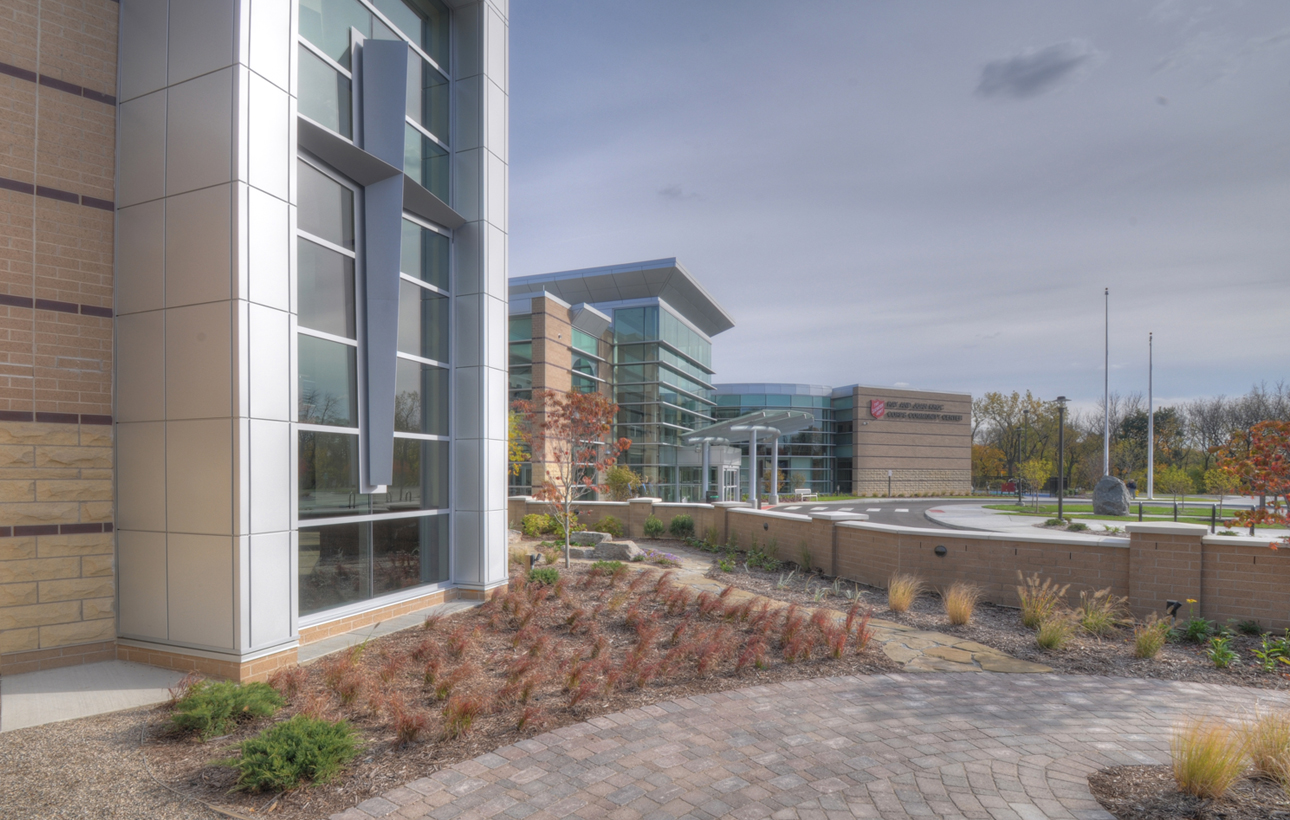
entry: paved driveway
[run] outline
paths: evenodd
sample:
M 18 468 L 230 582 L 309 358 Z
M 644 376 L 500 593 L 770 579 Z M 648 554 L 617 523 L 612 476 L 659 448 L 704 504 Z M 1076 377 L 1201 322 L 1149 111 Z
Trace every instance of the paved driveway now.
M 767 818 L 794 820 L 931 817 L 1015 820 L 1110 818 L 1087 791 L 1086 775 L 1107 765 L 1166 762 L 1169 728 L 1186 714 L 1240 714 L 1260 701 L 1290 706 L 1285 694 L 1217 686 L 1120 678 L 980 674 L 967 675 L 911 674 L 791 682 L 684 699 L 601 717 L 532 738 L 418 780 L 334 817 L 352 820 L 380 817 L 474 820 L 478 818 Z

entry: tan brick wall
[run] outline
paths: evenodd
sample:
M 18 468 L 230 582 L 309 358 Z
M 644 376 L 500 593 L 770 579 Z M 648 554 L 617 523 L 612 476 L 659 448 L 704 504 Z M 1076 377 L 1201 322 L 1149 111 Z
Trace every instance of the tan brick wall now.
M 895 468 L 889 486 L 886 469 L 859 469 L 852 472 L 852 492 L 857 495 L 886 496 L 889 492 L 895 497 L 904 497 L 923 494 L 965 495 L 971 493 L 971 475 L 970 470 L 903 469 Z
M 118 4 L 107 0 L 14 0 L 0 5 L 0 25 L 6 46 L 0 58 L 25 76 L 0 75 L 0 176 L 14 182 L 0 192 L 0 323 L 0 453 L 0 669 L 7 673 L 87 661 L 107 654 L 115 637 L 115 585 L 113 549 L 112 322 L 113 286 L 114 191 Z

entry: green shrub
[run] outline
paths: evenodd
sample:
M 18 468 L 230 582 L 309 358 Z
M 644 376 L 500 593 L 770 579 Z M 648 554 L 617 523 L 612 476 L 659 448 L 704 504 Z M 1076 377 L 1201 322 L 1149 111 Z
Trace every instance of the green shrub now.
M 240 744 L 241 757 L 222 762 L 238 770 L 236 789 L 249 791 L 288 790 L 307 782 L 322 783 L 334 776 L 344 764 L 356 756 L 359 747 L 353 733 L 346 721 L 333 722 L 298 714 L 289 720 L 272 727 Z
M 551 534 L 555 532 L 556 526 L 554 519 L 550 515 L 542 514 L 528 514 L 523 517 L 521 527 L 523 534 L 530 537 L 538 537 L 545 534 Z
M 664 525 L 657 517 L 650 515 L 644 523 L 644 535 L 648 538 L 659 538 L 663 536 L 664 532 Z
M 705 530 L 703 539 L 706 543 L 716 545 L 719 541 L 719 530 L 714 526 L 710 526 Z
M 1070 531 L 1080 532 L 1089 530 L 1088 525 L 1082 522 L 1074 522 L 1067 525 L 1067 530 Z
M 1044 522 L 1044 526 L 1049 527 L 1059 527 L 1064 526 L 1066 522 L 1061 518 L 1055 518 L 1057 517 L 1048 519 Z
M 619 570 L 624 566 L 623 562 L 615 560 L 597 560 L 591 566 L 591 570 L 607 573 L 612 573 Z
M 694 519 L 689 515 L 684 514 L 673 517 L 669 525 L 669 531 L 672 536 L 678 538 L 684 538 L 693 536 L 695 529 Z
M 1208 657 L 1217 669 L 1225 669 L 1240 662 L 1239 654 L 1230 647 L 1230 636 L 1216 636 L 1211 638 L 1209 648 L 1206 653 Z
M 558 582 L 559 576 L 559 572 L 557 568 L 553 566 L 544 566 L 540 567 L 536 567 L 530 570 L 527 577 L 530 583 L 541 584 L 553 586 Z
M 203 739 L 227 734 L 239 720 L 270 716 L 285 704 L 284 698 L 267 683 L 240 684 L 228 681 L 215 682 L 201 681 L 192 686 L 184 697 L 176 704 L 171 720 L 181 730 L 195 732 Z
M 615 538 L 620 538 L 624 536 L 625 532 L 622 522 L 614 516 L 605 516 L 597 522 L 591 525 L 589 529 L 596 532 L 600 532 L 608 534 Z

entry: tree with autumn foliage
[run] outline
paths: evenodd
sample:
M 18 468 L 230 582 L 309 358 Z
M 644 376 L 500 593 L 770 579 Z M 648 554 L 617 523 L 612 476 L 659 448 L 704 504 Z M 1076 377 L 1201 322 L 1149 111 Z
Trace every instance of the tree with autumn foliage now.
M 543 467 L 540 486 L 535 470 L 533 496 L 545 503 L 565 535 L 565 566 L 569 566 L 570 533 L 575 523 L 573 503 L 596 492 L 607 490 L 602 476 L 632 443 L 627 438 L 612 439 L 613 429 L 618 409 L 617 405 L 599 393 L 561 392 L 549 390 L 536 390 L 532 399 L 514 402 L 514 407 L 522 440 L 529 450 L 531 463 Z
M 1245 526 L 1260 524 L 1285 526 L 1290 524 L 1290 518 L 1287 514 L 1287 496 L 1290 492 L 1290 421 L 1265 421 L 1252 426 L 1248 432 L 1240 431 L 1233 433 L 1225 444 L 1217 448 L 1218 467 L 1233 477 L 1241 492 L 1261 498 L 1259 506 L 1252 510 L 1237 512 L 1234 520 Z

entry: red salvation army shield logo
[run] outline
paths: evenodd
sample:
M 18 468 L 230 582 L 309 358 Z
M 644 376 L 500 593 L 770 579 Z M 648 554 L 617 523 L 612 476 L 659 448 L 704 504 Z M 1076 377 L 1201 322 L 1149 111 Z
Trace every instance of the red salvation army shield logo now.
M 885 415 L 886 407 L 885 400 L 880 400 L 874 399 L 870 403 L 871 416 L 876 419 L 880 419 Z

